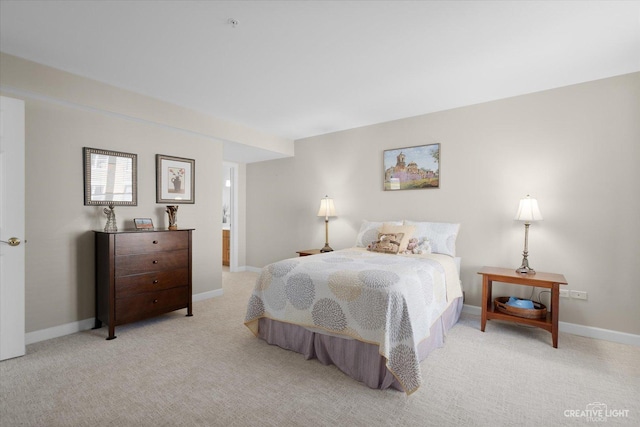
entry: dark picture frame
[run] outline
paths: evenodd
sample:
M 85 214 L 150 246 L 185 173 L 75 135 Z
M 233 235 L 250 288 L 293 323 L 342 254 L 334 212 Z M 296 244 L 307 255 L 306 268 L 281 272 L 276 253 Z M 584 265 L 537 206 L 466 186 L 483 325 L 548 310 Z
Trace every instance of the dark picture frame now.
M 195 160 L 159 154 L 156 154 L 156 203 L 185 204 L 191 204 L 195 203 Z
M 383 187 L 385 191 L 392 191 L 416 189 L 431 189 L 440 187 L 440 143 L 384 150 L 383 155 Z
M 137 154 L 86 147 L 83 147 L 84 191 L 84 205 L 91 206 L 137 206 Z

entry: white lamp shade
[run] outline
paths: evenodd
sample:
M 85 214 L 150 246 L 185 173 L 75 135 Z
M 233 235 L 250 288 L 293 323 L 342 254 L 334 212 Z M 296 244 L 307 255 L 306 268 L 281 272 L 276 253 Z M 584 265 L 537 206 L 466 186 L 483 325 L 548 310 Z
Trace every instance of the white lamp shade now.
M 324 217 L 331 217 L 336 216 L 336 213 L 334 204 L 333 199 L 331 199 L 327 197 L 321 199 L 320 207 L 317 216 Z
M 541 213 L 538 206 L 537 200 L 527 195 L 526 198 L 520 200 L 518 210 L 514 220 L 517 220 L 527 222 L 538 221 L 543 220 Z

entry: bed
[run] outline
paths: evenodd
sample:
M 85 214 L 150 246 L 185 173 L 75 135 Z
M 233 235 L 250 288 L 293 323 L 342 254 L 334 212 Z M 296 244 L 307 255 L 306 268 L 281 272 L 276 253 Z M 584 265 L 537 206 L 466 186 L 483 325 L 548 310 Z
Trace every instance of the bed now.
M 459 225 L 453 224 L 400 221 L 376 222 L 363 221 L 354 247 L 312 256 L 287 259 L 267 265 L 262 269 L 248 303 L 245 324 L 256 336 L 271 344 L 301 353 L 307 358 L 316 358 L 322 363 L 335 365 L 346 374 L 372 388 L 395 388 L 411 395 L 423 383 L 419 364 L 434 349 L 443 345 L 446 333 L 458 320 L 462 307 L 462 293 L 459 276 L 459 258 L 455 258 L 455 239 Z

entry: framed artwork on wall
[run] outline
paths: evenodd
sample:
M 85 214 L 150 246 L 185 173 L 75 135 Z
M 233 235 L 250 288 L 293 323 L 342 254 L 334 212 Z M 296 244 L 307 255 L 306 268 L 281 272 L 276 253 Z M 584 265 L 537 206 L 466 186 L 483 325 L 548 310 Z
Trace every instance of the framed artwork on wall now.
M 439 188 L 440 184 L 440 143 L 426 145 L 385 150 L 383 154 L 384 175 L 384 179 L 383 183 L 385 191 L 420 189 Z
M 195 160 L 164 155 L 156 154 L 156 203 L 169 203 L 173 204 L 180 203 L 195 203 Z
M 137 206 L 137 155 L 132 153 L 117 152 L 115 151 L 83 147 L 84 187 L 84 205 L 105 206 Z

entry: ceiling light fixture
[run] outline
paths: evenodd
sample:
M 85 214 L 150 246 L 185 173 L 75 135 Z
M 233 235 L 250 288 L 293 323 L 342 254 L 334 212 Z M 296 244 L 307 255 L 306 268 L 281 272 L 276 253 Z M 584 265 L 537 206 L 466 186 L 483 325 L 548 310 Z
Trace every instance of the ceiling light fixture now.
M 238 25 L 239 25 L 239 21 L 238 20 L 233 18 L 229 18 L 227 22 L 234 28 Z

